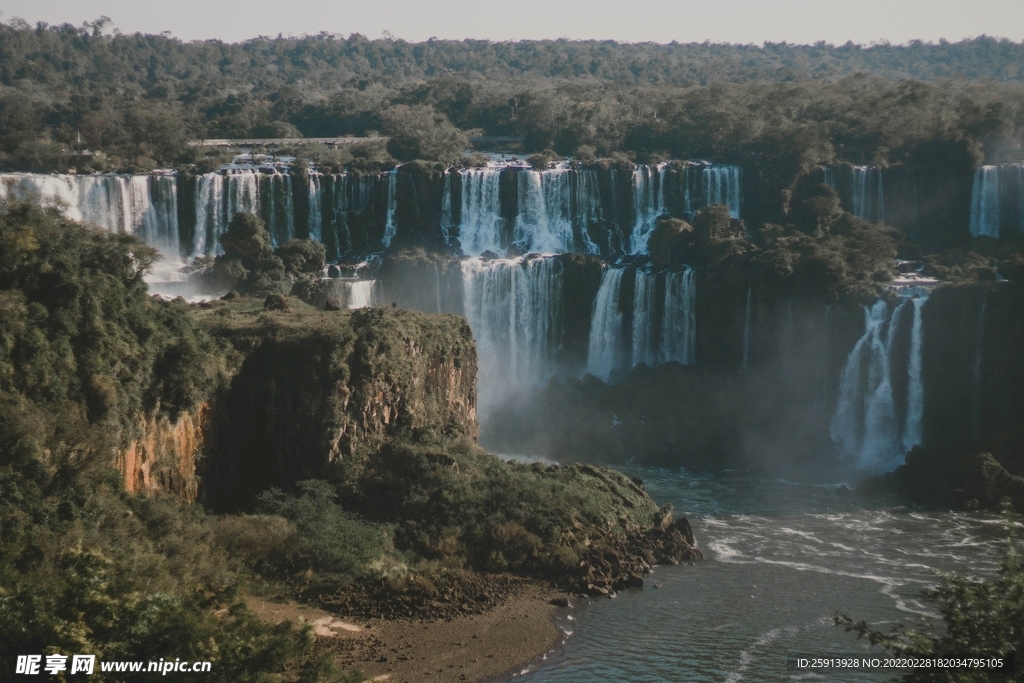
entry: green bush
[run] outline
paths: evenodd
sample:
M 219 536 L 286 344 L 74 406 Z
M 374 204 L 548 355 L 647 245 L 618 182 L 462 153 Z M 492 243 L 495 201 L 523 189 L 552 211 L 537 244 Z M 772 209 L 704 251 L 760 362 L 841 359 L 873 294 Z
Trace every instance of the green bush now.
M 278 489 L 271 489 L 258 496 L 257 511 L 262 514 L 279 516 L 293 523 L 298 532 L 298 540 L 295 563 L 300 570 L 313 569 L 326 577 L 343 583 L 361 574 L 367 566 L 393 552 L 392 530 L 386 525 L 369 523 L 346 511 L 335 502 L 338 493 L 328 482 L 315 480 L 297 482 L 298 495 L 288 495 Z

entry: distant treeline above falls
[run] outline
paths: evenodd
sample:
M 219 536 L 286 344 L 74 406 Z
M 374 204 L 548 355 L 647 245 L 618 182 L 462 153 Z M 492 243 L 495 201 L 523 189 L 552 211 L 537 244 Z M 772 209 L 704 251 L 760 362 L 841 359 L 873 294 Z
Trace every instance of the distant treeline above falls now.
M 830 46 L 618 43 L 611 41 L 406 41 L 323 34 L 298 38 L 258 38 L 235 45 L 216 41 L 185 42 L 163 35 L 120 35 L 105 18 L 81 26 L 31 26 L 17 18 L 0 25 L 0 168 L 7 170 L 142 170 L 171 165 L 213 165 L 218 152 L 188 146 L 187 141 L 200 138 L 366 136 L 380 133 L 394 142 L 341 151 L 318 161 L 340 165 L 380 165 L 417 158 L 457 162 L 471 135 L 522 137 L 521 152 L 614 157 L 646 162 L 669 158 L 701 158 L 719 162 L 763 159 L 785 181 L 814 166 L 843 161 L 884 165 L 905 162 L 971 165 L 1019 160 L 1024 134 L 1024 44 L 984 37 L 958 42 Z

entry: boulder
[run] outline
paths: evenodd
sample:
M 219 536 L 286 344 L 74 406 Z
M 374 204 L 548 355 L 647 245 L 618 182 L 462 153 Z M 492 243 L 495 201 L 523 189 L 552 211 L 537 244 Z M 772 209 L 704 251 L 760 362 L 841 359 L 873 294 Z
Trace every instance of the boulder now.
M 282 294 L 271 294 L 264 300 L 264 309 L 270 311 L 285 311 L 289 309 L 289 305 L 287 300 Z

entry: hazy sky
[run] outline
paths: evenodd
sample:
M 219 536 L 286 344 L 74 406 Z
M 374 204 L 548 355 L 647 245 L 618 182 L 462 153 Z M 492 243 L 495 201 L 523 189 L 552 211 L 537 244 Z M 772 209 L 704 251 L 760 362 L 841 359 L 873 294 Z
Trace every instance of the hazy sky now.
M 234 42 L 259 35 L 298 35 L 323 31 L 347 35 L 356 31 L 374 39 L 386 31 L 399 38 L 422 40 L 429 38 L 486 38 L 495 40 L 566 37 L 666 42 L 712 41 L 760 44 L 764 41 L 810 43 L 822 40 L 832 43 L 889 41 L 900 44 L 912 39 L 953 41 L 982 34 L 1024 41 L 1024 0 L 741 0 L 663 0 L 600 2 L 569 2 L 562 0 L 411 0 L 363 1 L 213 0 L 0 0 L 3 22 L 17 15 L 33 24 L 38 21 L 76 24 L 107 15 L 122 32 L 158 33 L 166 30 L 185 40 L 215 38 Z

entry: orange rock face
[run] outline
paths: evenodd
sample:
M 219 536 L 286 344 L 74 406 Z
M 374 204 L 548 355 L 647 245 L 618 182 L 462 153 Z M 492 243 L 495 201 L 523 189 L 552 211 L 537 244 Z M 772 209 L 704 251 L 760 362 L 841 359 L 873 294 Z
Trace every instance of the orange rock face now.
M 174 424 L 166 417 L 140 419 L 142 435 L 118 455 L 117 466 L 122 474 L 126 491 L 133 493 L 165 493 L 173 495 L 187 502 L 194 502 L 198 491 L 197 458 L 201 452 L 212 415 L 212 405 L 206 401 L 194 413 L 183 412 Z

